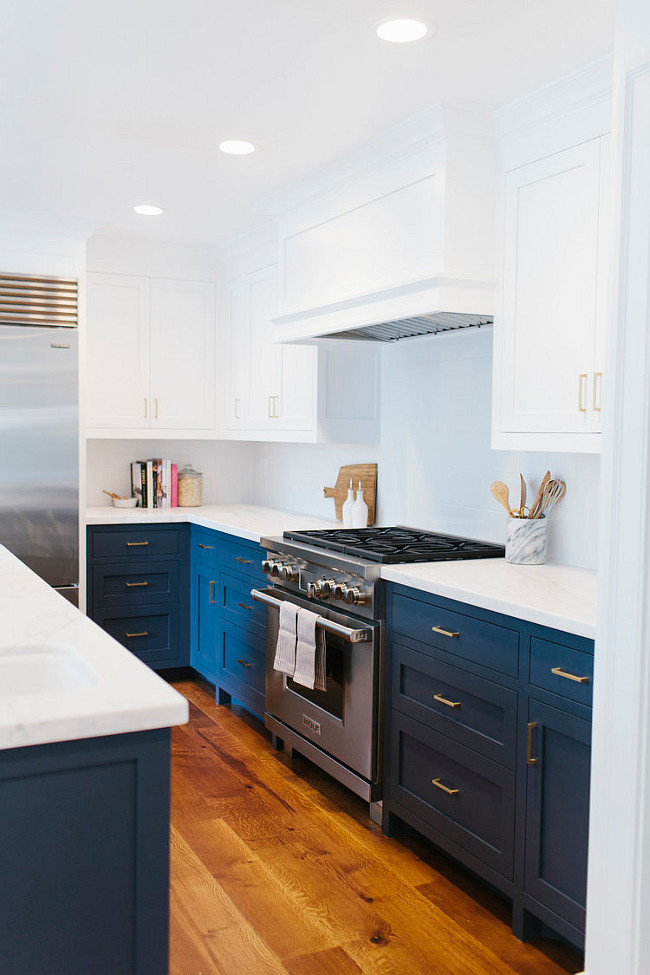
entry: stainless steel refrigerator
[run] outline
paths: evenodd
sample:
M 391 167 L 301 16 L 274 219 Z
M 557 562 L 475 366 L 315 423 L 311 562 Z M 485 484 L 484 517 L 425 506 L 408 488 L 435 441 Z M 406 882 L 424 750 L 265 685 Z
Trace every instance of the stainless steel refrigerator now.
M 0 324 L 0 542 L 73 603 L 78 606 L 79 559 L 78 416 L 78 335 L 77 328 Z

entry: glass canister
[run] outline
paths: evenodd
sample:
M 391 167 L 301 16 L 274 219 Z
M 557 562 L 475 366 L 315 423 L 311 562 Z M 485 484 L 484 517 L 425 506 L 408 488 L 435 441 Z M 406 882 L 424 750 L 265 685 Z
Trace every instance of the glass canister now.
M 203 474 L 194 470 L 191 465 L 187 464 L 182 470 L 178 472 L 178 507 L 196 507 L 202 505 L 202 484 Z

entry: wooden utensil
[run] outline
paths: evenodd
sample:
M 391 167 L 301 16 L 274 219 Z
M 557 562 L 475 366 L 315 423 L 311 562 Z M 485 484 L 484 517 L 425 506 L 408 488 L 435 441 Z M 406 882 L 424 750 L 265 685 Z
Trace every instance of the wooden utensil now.
M 513 514 L 509 504 L 509 491 L 507 485 L 501 481 L 496 481 L 492 483 L 490 490 L 493 496 L 506 510 L 511 518 Z
M 563 497 L 566 491 L 566 485 L 564 481 L 560 479 L 551 479 L 547 484 L 544 490 L 541 506 L 541 514 L 546 515 L 556 506 Z
M 125 497 L 117 494 L 116 493 L 103 490 L 103 493 L 107 495 L 113 499 L 125 500 Z
M 550 471 L 547 471 L 544 476 L 538 490 L 532 505 L 531 505 L 528 517 L 532 519 L 540 516 L 541 512 L 541 503 L 544 490 L 551 477 Z
M 522 474 L 520 472 L 520 483 L 521 487 L 520 496 L 519 517 L 524 517 L 524 510 L 526 499 L 526 486 L 525 481 Z
M 364 499 L 368 507 L 368 525 L 373 525 L 375 518 L 377 483 L 377 464 L 354 464 L 342 466 L 339 470 L 335 486 L 323 488 L 325 498 L 334 498 L 336 518 L 342 520 L 342 506 L 346 498 L 351 478 L 355 492 L 361 480 Z

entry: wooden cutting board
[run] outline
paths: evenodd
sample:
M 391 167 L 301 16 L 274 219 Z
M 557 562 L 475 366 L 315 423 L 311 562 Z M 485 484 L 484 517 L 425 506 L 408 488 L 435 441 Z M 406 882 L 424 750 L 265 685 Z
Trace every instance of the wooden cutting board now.
M 342 466 L 339 470 L 335 486 L 323 488 L 325 497 L 334 498 L 336 518 L 342 521 L 342 507 L 347 497 L 350 482 L 351 478 L 355 492 L 360 480 L 361 482 L 364 500 L 368 506 L 368 525 L 373 525 L 375 518 L 377 479 L 377 464 L 354 464 Z

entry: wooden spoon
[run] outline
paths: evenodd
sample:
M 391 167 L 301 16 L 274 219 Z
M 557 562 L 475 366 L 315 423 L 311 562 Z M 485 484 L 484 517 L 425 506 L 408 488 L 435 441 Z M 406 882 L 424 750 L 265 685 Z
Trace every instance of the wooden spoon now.
M 539 517 L 541 513 L 541 503 L 544 490 L 551 477 L 550 471 L 547 471 L 544 476 L 529 512 L 528 516 L 530 519 Z
M 512 512 L 509 503 L 509 491 L 507 485 L 501 481 L 496 481 L 492 483 L 490 490 L 493 496 L 506 510 L 511 518 L 512 516 Z
M 524 517 L 524 510 L 526 499 L 526 484 L 522 474 L 520 472 L 520 486 L 521 484 L 520 500 L 519 517 Z
M 116 493 L 103 490 L 103 494 L 104 493 L 109 496 L 113 499 L 124 499 L 124 497 L 117 494 Z

